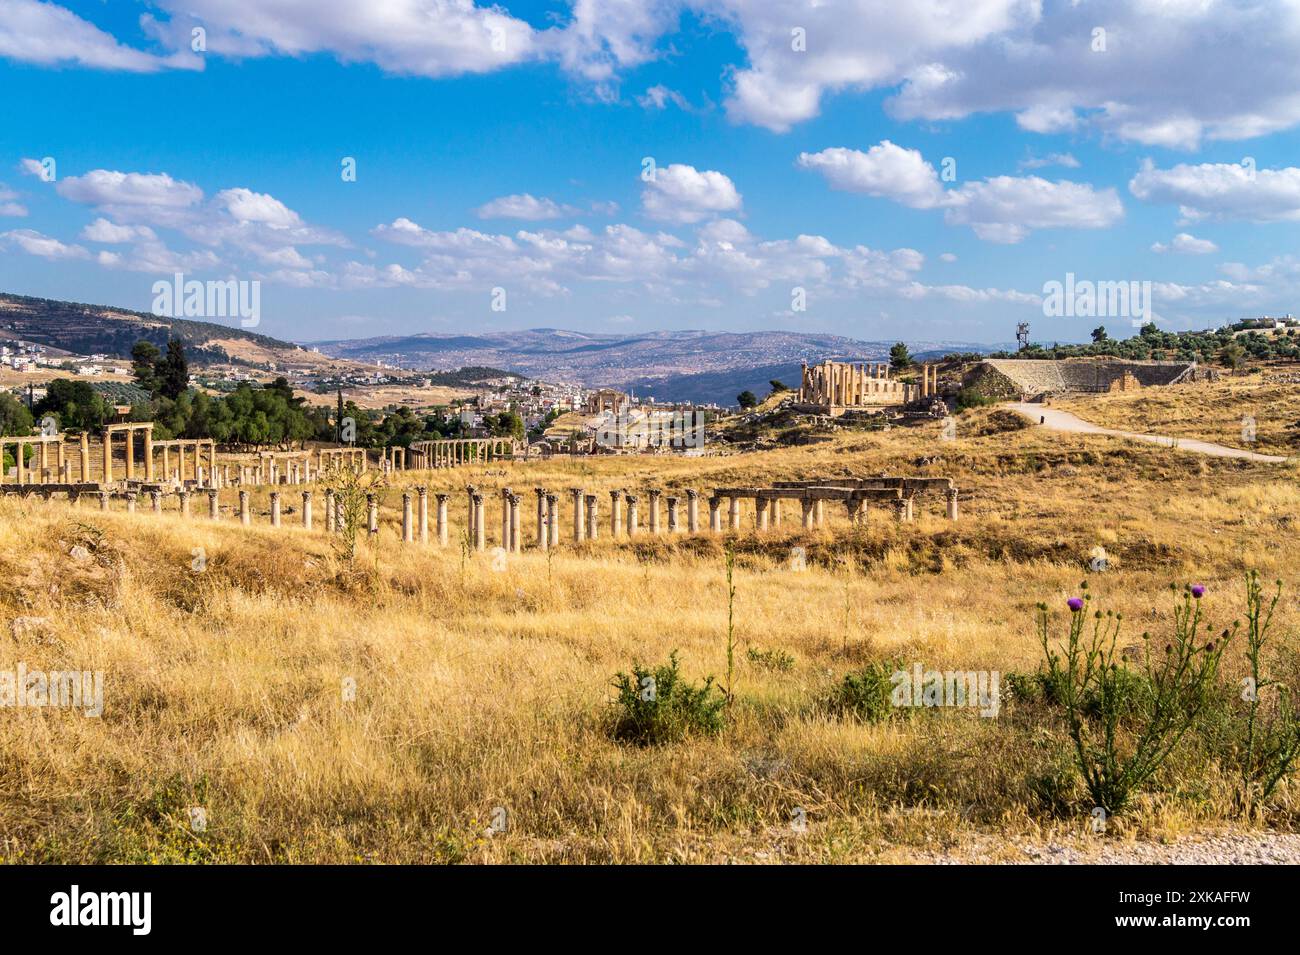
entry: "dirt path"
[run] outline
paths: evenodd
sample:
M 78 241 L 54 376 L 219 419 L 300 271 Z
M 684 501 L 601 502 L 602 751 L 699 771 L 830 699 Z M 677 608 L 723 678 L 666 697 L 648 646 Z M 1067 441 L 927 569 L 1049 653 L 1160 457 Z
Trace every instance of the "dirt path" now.
M 1211 833 L 1190 836 L 1172 843 L 1138 842 L 1086 838 L 1059 842 L 1025 842 L 982 837 L 952 849 L 922 853 L 911 861 L 932 864 L 1139 865 L 1227 865 L 1300 864 L 1300 835 L 1290 833 L 1250 832 L 1246 833 Z
M 1258 453 L 1198 440 L 1132 432 L 1106 428 L 1088 422 L 1068 412 L 1032 403 L 1021 402 L 1009 404 L 1010 408 L 1037 423 L 1042 419 L 1041 426 L 1054 430 L 1075 433 L 1097 434 L 1131 439 L 1218 457 L 1236 458 L 1268 463 L 1282 463 L 1289 460 L 1285 457 Z

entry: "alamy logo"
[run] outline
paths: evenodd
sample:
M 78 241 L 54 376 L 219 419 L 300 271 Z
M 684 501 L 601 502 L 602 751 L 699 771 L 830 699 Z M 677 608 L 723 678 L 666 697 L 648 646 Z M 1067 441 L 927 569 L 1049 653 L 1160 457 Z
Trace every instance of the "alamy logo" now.
M 134 935 L 148 935 L 151 930 L 151 892 L 81 892 L 78 885 L 73 884 L 68 892 L 56 892 L 51 897 L 50 924 L 56 926 L 131 926 Z
M 175 273 L 171 281 L 161 280 L 152 285 L 153 296 L 152 313 L 158 317 L 179 318 L 239 318 L 243 328 L 256 327 L 260 322 L 260 280 L 201 281 L 194 279 L 186 280 L 183 273 Z
M 965 707 L 978 708 L 981 717 L 996 717 L 1000 711 L 1000 675 L 998 671 L 927 671 L 919 661 L 910 670 L 897 670 L 890 677 L 894 688 L 891 695 L 891 704 L 896 707 Z
M 1047 317 L 1108 318 L 1130 318 L 1141 324 L 1151 321 L 1152 281 L 1111 281 L 1095 282 L 1088 280 L 1076 281 L 1074 273 L 1069 272 L 1064 283 L 1053 280 L 1043 284 L 1043 314 Z
M 15 670 L 0 670 L 0 707 L 35 708 L 56 707 L 82 710 L 85 717 L 100 717 L 103 711 L 103 671 L 57 671 L 29 670 L 24 662 L 19 662 Z

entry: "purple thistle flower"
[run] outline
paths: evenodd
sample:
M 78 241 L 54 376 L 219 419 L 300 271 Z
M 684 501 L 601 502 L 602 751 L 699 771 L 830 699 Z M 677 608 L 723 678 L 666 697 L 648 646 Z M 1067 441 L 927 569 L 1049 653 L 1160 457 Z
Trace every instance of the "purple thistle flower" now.
M 1191 593 L 1194 598 L 1199 599 L 1203 596 L 1205 589 L 1204 585 L 1197 584 L 1191 586 Z
M 1068 598 L 1067 604 L 1072 611 L 1077 612 L 1081 611 L 1084 605 L 1084 601 L 1080 598 L 1076 597 Z

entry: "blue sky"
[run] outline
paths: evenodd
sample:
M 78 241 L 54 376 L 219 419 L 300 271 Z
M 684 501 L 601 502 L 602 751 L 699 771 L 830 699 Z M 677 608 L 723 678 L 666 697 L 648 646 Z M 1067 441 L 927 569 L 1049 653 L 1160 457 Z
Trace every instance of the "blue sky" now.
M 623 334 L 656 329 L 821 330 L 860 338 L 1005 342 L 1028 320 L 1036 340 L 1081 340 L 1097 323 L 1126 334 L 1132 317 L 1045 318 L 1042 286 L 1071 272 L 1082 280 L 1151 282 L 1154 317 L 1166 328 L 1206 327 L 1245 316 L 1293 311 L 1300 265 L 1293 255 L 1300 215 L 1300 14 L 1295 3 L 1218 0 L 916 0 L 907 7 L 881 1 L 592 0 L 476 6 L 468 0 L 256 0 L 56 3 L 0 0 L 0 290 L 149 310 L 157 280 L 239 278 L 262 283 L 261 332 L 300 341 L 416 332 L 457 333 L 547 326 Z M 356 159 L 356 181 L 340 177 L 343 157 Z M 505 310 L 492 309 L 494 289 L 505 290 Z M 53 182 L 41 175 L 46 156 L 55 159 Z

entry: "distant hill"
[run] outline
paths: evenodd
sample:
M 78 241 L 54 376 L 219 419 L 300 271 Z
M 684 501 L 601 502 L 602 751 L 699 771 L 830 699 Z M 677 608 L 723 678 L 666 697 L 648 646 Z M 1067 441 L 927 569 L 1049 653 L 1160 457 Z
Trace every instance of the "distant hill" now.
M 147 340 L 164 349 L 170 335 L 183 341 L 191 364 L 198 366 L 215 363 L 239 364 L 260 368 L 293 366 L 325 368 L 340 362 L 293 344 L 240 328 L 206 322 L 169 318 L 108 306 L 69 302 L 0 293 L 0 337 L 18 339 L 77 354 L 101 354 L 126 358 L 137 341 Z
M 665 399 L 733 404 L 736 393 L 747 388 L 765 395 L 770 377 L 798 387 L 800 361 L 818 362 L 823 360 L 878 361 L 886 358 L 893 341 L 862 341 L 835 335 L 781 331 L 732 332 L 662 331 L 632 335 L 593 334 L 543 328 L 478 335 L 421 335 L 318 342 L 311 344 L 325 354 L 357 360 L 381 361 L 405 368 L 448 369 L 469 365 L 487 365 L 553 381 L 568 381 L 589 387 L 612 386 Z M 949 351 L 986 352 L 988 347 L 966 343 L 922 342 L 909 345 L 916 354 L 941 354 Z

